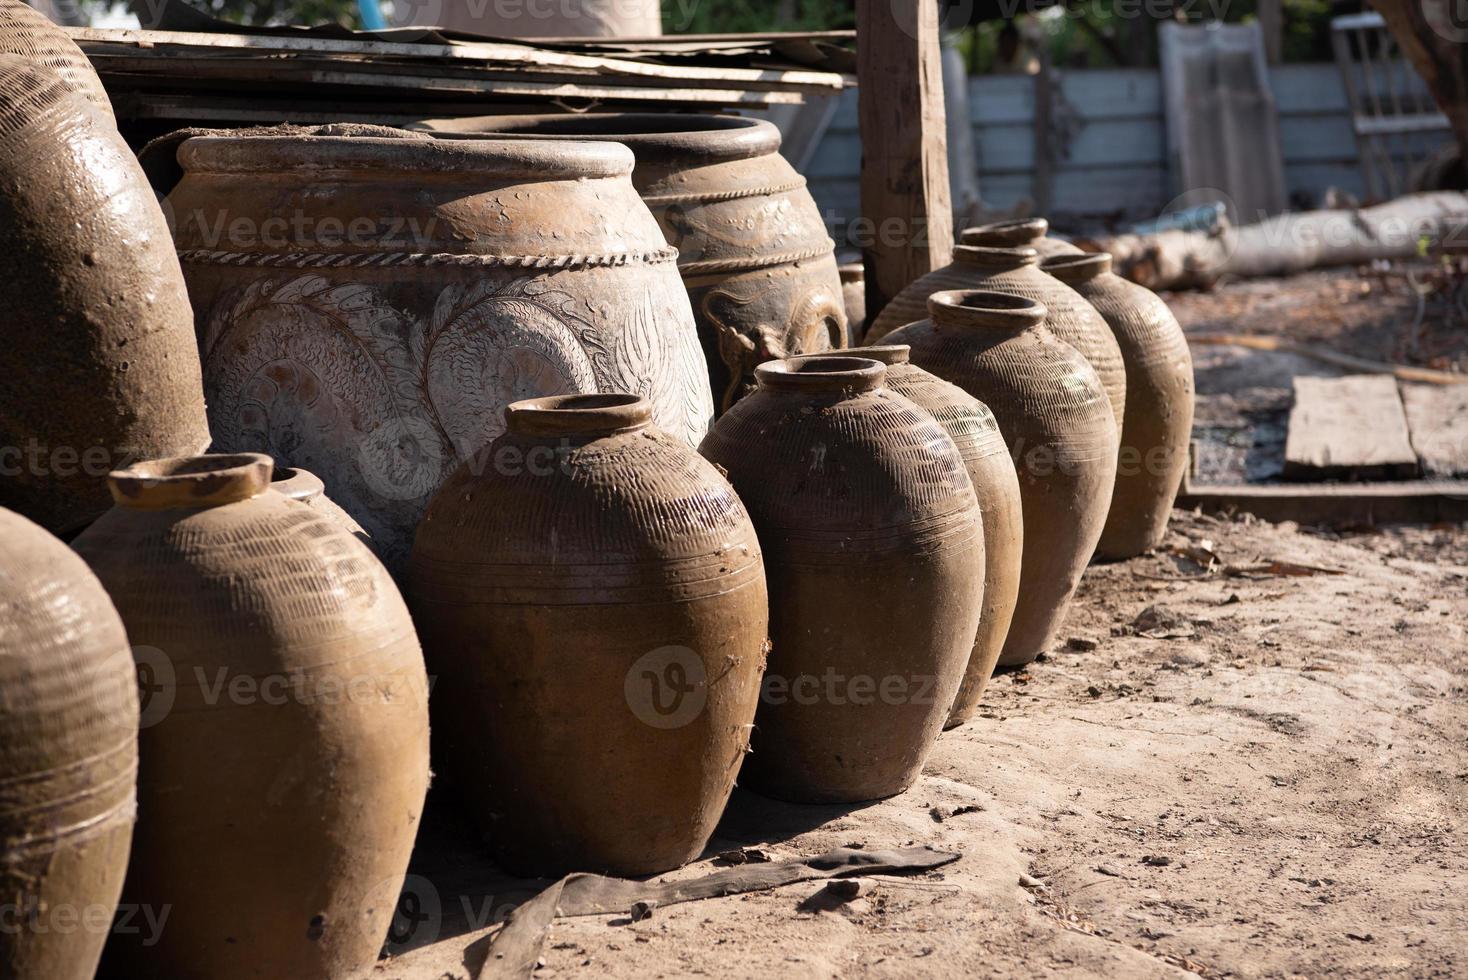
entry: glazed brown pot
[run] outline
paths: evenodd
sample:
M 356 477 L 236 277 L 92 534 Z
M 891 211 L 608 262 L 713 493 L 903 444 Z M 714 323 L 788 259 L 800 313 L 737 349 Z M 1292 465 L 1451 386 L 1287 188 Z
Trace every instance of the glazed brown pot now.
M 0 509 L 0 758 L 0 892 L 6 927 L 0 930 L 0 975 L 11 980 L 90 980 L 95 971 L 124 880 L 136 806 L 138 699 L 133 663 L 123 625 L 100 582 L 64 544 L 22 516 Z
M 196 346 L 188 326 L 192 314 L 164 218 L 136 162 L 114 126 L 50 72 L 10 55 L 0 55 L 0 248 L 7 260 L 0 282 L 0 306 L 5 312 L 4 340 L 0 352 L 0 502 L 60 535 L 78 531 L 108 509 L 106 473 L 141 456 L 202 451 L 209 443 Z
M 1105 320 L 1075 290 L 1039 269 L 1039 256 L 1032 248 L 1001 248 L 961 245 L 954 248 L 953 262 L 922 277 L 902 290 L 878 316 L 867 336 L 868 343 L 905 324 L 926 317 L 926 299 L 939 290 L 974 289 L 1011 293 L 1039 301 L 1047 310 L 1046 326 L 1059 338 L 1079 350 L 1097 372 L 1110 402 L 1118 431 L 1123 423 L 1125 407 L 1126 371 L 1117 342 Z
M 1166 304 L 1158 295 L 1113 273 L 1109 253 L 1056 257 L 1045 262 L 1043 269 L 1074 288 L 1105 318 L 1120 345 L 1127 376 L 1127 399 L 1116 482 L 1111 508 L 1096 556 L 1111 560 L 1130 558 L 1157 546 L 1163 539 L 1175 497 L 1187 467 L 1194 409 L 1194 380 L 1190 350 L 1182 329 Z
M 767 598 L 758 540 L 742 503 L 716 469 L 679 441 L 652 427 L 648 401 L 628 394 L 538 398 L 509 406 L 507 432 L 454 474 L 436 495 L 418 532 L 410 566 L 411 596 L 435 677 L 435 751 L 505 866 L 519 875 L 559 874 L 572 869 L 641 876 L 677 867 L 700 855 L 726 803 L 747 748 L 767 640 Z
M 118 505 L 73 542 L 115 601 L 134 647 L 144 694 L 140 743 L 139 818 L 123 901 L 170 911 L 165 927 L 150 946 L 146 932 L 112 937 L 105 966 L 121 977 L 344 978 L 375 963 L 392 918 L 420 817 L 428 780 L 427 680 L 407 609 L 383 566 L 349 533 L 307 506 L 269 489 L 272 467 L 268 456 L 243 454 L 152 461 L 115 473 L 108 479 Z
M 720 412 L 754 386 L 753 366 L 767 360 L 844 346 L 847 321 L 832 241 L 804 179 L 780 154 L 780 130 L 765 120 L 713 114 L 601 114 L 597 113 L 431 120 L 420 125 L 441 135 L 487 134 L 558 140 L 605 139 L 629 145 L 638 159 L 632 179 L 672 245 L 679 250 L 678 264 L 693 305 Z
M 326 496 L 322 479 L 303 469 L 276 465 L 273 470 L 271 488 L 289 499 L 297 501 L 310 507 L 328 520 L 347 531 L 375 552 L 370 536 L 348 513 Z
M 216 449 L 261 451 L 320 475 L 331 497 L 368 530 L 388 566 L 400 571 L 428 498 L 454 468 L 502 431 L 504 406 L 523 397 L 628 390 L 648 396 L 659 428 L 695 447 L 713 414 L 707 372 L 675 255 L 631 184 L 632 154 L 616 144 L 437 139 L 400 130 L 329 127 L 324 132 L 348 135 L 199 137 L 186 140 L 176 153 L 185 175 L 167 198 L 176 218 L 176 239 L 198 318 Z
M 749 785 L 767 795 L 799 802 L 850 802 L 891 796 L 911 786 L 946 719 L 971 655 L 983 605 L 984 558 L 982 516 L 959 449 L 933 417 L 885 385 L 886 366 L 871 360 L 830 355 L 760 365 L 758 389 L 718 420 L 700 450 L 723 469 L 749 509 L 764 550 L 769 586 L 772 649 L 745 774 Z
M 961 232 L 960 243 L 966 245 L 1007 248 L 1026 247 L 1035 249 L 1043 260 L 1053 256 L 1083 254 L 1082 250 L 1069 242 L 1049 236 L 1049 223 L 1042 216 L 993 222 L 965 229 Z
M 974 396 L 910 362 L 910 348 L 896 344 L 852 349 L 850 355 L 875 360 L 887 366 L 886 385 L 934 417 L 955 442 L 975 489 L 982 517 L 985 552 L 984 603 L 974 648 L 945 727 L 955 727 L 971 719 L 993 672 L 1007 636 L 1018 595 L 1023 547 L 1022 501 L 1015 466 L 994 414 Z
M 1083 357 L 1046 327 L 1044 305 L 1018 295 L 975 291 L 944 291 L 930 298 L 931 317 L 888 335 L 891 342 L 910 345 L 912 361 L 967 391 L 993 410 L 1017 468 L 1022 505 L 1024 536 L 1019 596 L 999 664 L 1018 665 L 1031 662 L 1051 644 L 1104 526 L 1116 472 L 1117 428 L 1099 378 Z
M 108 123 L 113 123 L 113 113 L 110 101 L 99 77 L 86 56 L 77 45 L 63 30 L 40 11 L 19 0 L 0 0 L 0 53 L 15 55 L 49 70 L 59 77 L 66 87 L 80 96 L 100 111 Z

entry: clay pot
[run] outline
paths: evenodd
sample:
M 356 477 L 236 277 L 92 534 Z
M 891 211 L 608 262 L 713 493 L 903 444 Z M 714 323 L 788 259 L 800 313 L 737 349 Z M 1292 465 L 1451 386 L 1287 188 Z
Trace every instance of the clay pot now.
M 1194 409 L 1194 380 L 1190 350 L 1182 329 L 1164 301 L 1153 292 L 1112 273 L 1109 253 L 1052 258 L 1042 268 L 1076 290 L 1105 318 L 1119 344 L 1126 370 L 1127 398 L 1115 492 L 1097 554 L 1102 559 L 1125 559 L 1156 547 L 1163 539 L 1176 495 L 1187 467 Z
M 955 442 L 975 489 L 981 510 L 985 545 L 984 603 L 973 651 L 945 727 L 955 727 L 972 718 L 1003 648 L 1018 595 L 1023 547 L 1022 501 L 1014 463 L 993 412 L 972 395 L 910 362 L 910 347 L 895 344 L 852 349 L 851 356 L 870 358 L 887 366 L 886 385 L 934 417 Z
M 80 559 L 43 529 L 13 512 L 0 510 L 0 704 L 0 884 L 6 927 L 0 930 L 0 976 L 15 980 L 89 980 L 94 974 L 124 880 L 136 806 L 138 699 L 133 663 L 123 625 L 101 584 Z
M 648 396 L 658 425 L 674 437 L 696 446 L 712 414 L 707 372 L 672 250 L 631 184 L 632 153 L 614 144 L 447 140 L 374 128 L 328 127 L 324 132 L 346 135 L 201 137 L 185 140 L 176 155 L 186 174 L 167 199 L 176 217 L 176 240 L 198 317 L 216 449 L 261 451 L 320 475 L 331 497 L 367 529 L 390 568 L 404 564 L 418 520 L 433 492 L 458 465 L 502 431 L 504 405 L 529 396 L 630 390 Z
M 669 243 L 679 250 L 678 264 L 693 305 L 720 412 L 754 386 L 753 366 L 774 358 L 844 346 L 847 322 L 832 241 L 804 179 L 780 154 L 780 131 L 769 122 L 725 114 L 575 114 L 485 117 L 427 121 L 420 125 L 440 134 L 488 134 L 558 140 L 605 139 L 629 145 L 638 159 L 632 180 L 661 225 Z
M 1010 294 L 975 291 L 943 291 L 929 299 L 931 317 L 890 334 L 889 341 L 910 345 L 912 361 L 977 397 L 993 411 L 1017 468 L 1023 515 L 1024 539 L 1019 595 L 999 665 L 1030 663 L 1051 644 L 1102 531 L 1116 474 L 1117 428 L 1099 378 L 1082 356 L 1047 328 L 1045 306 L 1033 300 Z
M 272 467 L 268 456 L 241 454 L 149 461 L 110 475 L 116 505 L 73 543 L 110 592 L 133 643 L 144 693 L 140 743 L 139 818 L 123 901 L 171 910 L 160 937 L 116 934 L 108 947 L 107 966 L 119 976 L 339 979 L 375 963 L 392 920 L 428 783 L 427 681 L 409 613 L 385 570 L 362 544 L 318 512 L 269 489 Z
M 41 12 L 21 0 L 0 0 L 0 54 L 16 55 L 38 66 L 48 69 L 60 78 L 66 88 L 79 95 L 97 109 L 109 124 L 114 118 L 110 100 L 97 73 L 86 56 L 72 39 L 57 25 Z
M 580 870 L 639 876 L 672 869 L 698 857 L 715 828 L 743 759 L 756 706 L 767 632 L 767 597 L 758 541 L 745 509 L 724 477 L 680 441 L 652 427 L 650 403 L 632 394 L 535 398 L 507 408 L 508 429 L 474 461 L 459 468 L 435 496 L 416 537 L 410 568 L 411 593 L 432 671 L 440 679 L 435 695 L 435 751 L 506 867 L 524 876 Z
M 108 508 L 106 473 L 140 456 L 201 451 L 209 440 L 188 300 L 163 216 L 134 158 L 113 125 L 55 75 L 12 55 L 0 55 L 0 251 L 6 256 L 5 274 L 0 277 L 0 306 L 6 313 L 0 354 L 0 502 L 60 535 L 78 531 Z
M 350 515 L 326 496 L 324 484 L 319 477 L 305 470 L 291 467 L 274 466 L 271 488 L 289 499 L 297 501 L 310 507 L 331 522 L 346 530 L 369 548 L 373 548 L 370 536 Z
M 1057 337 L 1079 350 L 1099 375 L 1111 405 L 1118 432 L 1123 422 L 1125 408 L 1126 374 L 1118 344 L 1102 316 L 1073 289 L 1039 269 L 1039 256 L 1032 248 L 1002 248 L 956 245 L 952 264 L 926 274 L 902 290 L 880 314 L 868 334 L 868 343 L 905 324 L 925 317 L 926 298 L 939 290 L 976 289 L 1009 293 L 1040 301 L 1047 310 L 1046 324 Z
M 876 361 L 831 355 L 768 363 L 757 368 L 759 387 L 716 422 L 700 451 L 724 469 L 752 515 L 764 552 L 769 585 L 772 649 L 744 781 L 766 795 L 799 802 L 850 802 L 891 796 L 911 786 L 946 719 L 972 652 L 983 603 L 984 558 L 982 516 L 960 451 L 938 421 L 885 384 L 887 368 Z
M 1026 247 L 1035 249 L 1042 260 L 1054 256 L 1084 254 L 1081 249 L 1071 243 L 1048 235 L 1049 227 L 1048 221 L 1042 217 L 1021 218 L 988 223 L 965 229 L 961 232 L 960 243 L 967 245 L 1006 248 Z
M 860 260 L 839 265 L 838 270 L 842 288 L 842 298 L 847 320 L 846 342 L 844 346 L 848 348 L 859 346 L 866 329 L 866 304 L 864 270 L 864 263 Z

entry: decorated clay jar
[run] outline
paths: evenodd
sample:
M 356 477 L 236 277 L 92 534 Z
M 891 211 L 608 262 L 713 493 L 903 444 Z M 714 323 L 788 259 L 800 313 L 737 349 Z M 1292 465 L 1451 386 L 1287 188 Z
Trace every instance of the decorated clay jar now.
M 888 335 L 890 342 L 910 345 L 912 361 L 975 396 L 993 411 L 1017 469 L 1023 517 L 1023 553 L 1018 596 L 1000 665 L 1027 664 L 1048 648 L 1065 619 L 1066 609 L 1098 542 L 1106 517 L 1116 473 L 1116 426 L 1104 388 L 1090 363 L 1046 326 L 1045 306 L 1018 295 L 975 291 L 942 291 L 929 299 L 930 317 Z
M 849 802 L 891 796 L 911 786 L 947 718 L 972 653 L 982 610 L 985 572 L 982 515 L 963 457 L 953 439 L 931 415 L 886 385 L 887 366 L 869 359 L 829 356 L 776 361 L 757 367 L 759 387 L 718 420 L 700 449 L 724 470 L 749 510 L 764 551 L 770 596 L 771 652 L 744 781 L 761 793 L 796 802 Z
M 922 277 L 903 289 L 879 315 L 867 336 L 868 343 L 905 324 L 925 317 L 926 298 L 939 290 L 970 289 L 1005 292 L 1038 300 L 1047 310 L 1046 325 L 1055 336 L 1077 349 L 1095 369 L 1107 394 L 1119 432 L 1125 409 L 1126 373 L 1118 344 L 1105 320 L 1075 290 L 1039 269 L 1039 256 L 1032 248 L 1003 248 L 961 245 L 954 248 L 953 262 Z
M 187 294 L 165 220 L 135 159 L 111 122 L 53 72 L 11 55 L 0 55 L 0 249 L 6 257 L 0 292 L 5 319 L 0 368 L 0 502 L 62 536 L 77 532 L 109 508 L 106 473 L 139 457 L 203 451 L 210 443 Z M 5 16 L 22 15 L 6 0 Z
M 647 396 L 660 429 L 695 446 L 713 414 L 707 370 L 673 250 L 631 184 L 632 153 L 611 143 L 433 139 L 425 134 L 333 127 L 324 135 L 203 136 L 184 141 L 176 153 L 185 175 L 167 198 L 176 220 L 176 240 L 196 312 L 216 449 L 262 451 L 320 475 L 330 496 L 368 530 L 388 566 L 400 568 L 429 497 L 458 465 L 502 431 L 504 406 L 529 396 L 626 390 Z
M 43 13 L 21 0 L 0 0 L 0 53 L 14 55 L 53 72 L 68 89 L 76 93 L 93 106 L 110 123 L 114 120 L 110 100 L 97 73 L 86 56 L 72 39 Z
M 877 360 L 887 366 L 886 385 L 932 415 L 953 439 L 963 459 L 980 504 L 985 546 L 984 604 L 974 648 L 946 726 L 952 728 L 972 718 L 1004 646 L 1018 594 L 1023 546 L 1022 500 L 1014 463 L 993 412 L 967 392 L 910 362 L 910 348 L 899 344 L 853 348 L 850 355 Z
M 261 454 L 239 454 L 150 461 L 110 475 L 116 506 L 73 542 L 115 602 L 134 647 L 142 693 L 138 821 L 123 901 L 139 908 L 169 909 L 164 929 L 114 934 L 105 958 L 111 976 L 340 979 L 372 966 L 387 936 L 415 837 L 428 783 L 427 681 L 413 625 L 390 576 L 366 547 L 320 512 L 271 490 L 272 461 Z
M 10 511 L 0 510 L 0 852 L 0 884 L 6 927 L 0 930 L 0 976 L 15 980 L 90 980 L 95 972 L 123 883 L 134 821 L 139 709 L 133 661 L 121 620 L 101 584 L 79 557 L 39 526 Z
M 720 411 L 726 409 L 754 384 L 753 366 L 769 359 L 845 346 L 846 318 L 832 241 L 804 179 L 779 153 L 780 133 L 772 123 L 751 118 L 706 114 L 592 114 L 435 119 L 421 125 L 445 135 L 474 133 L 558 140 L 608 139 L 629 146 L 638 159 L 632 179 L 672 245 L 679 250 L 678 265 L 691 298 Z
M 1194 380 L 1190 350 L 1182 329 L 1166 304 L 1158 295 L 1113 273 L 1109 253 L 1083 254 L 1047 259 L 1042 268 L 1080 293 L 1106 320 L 1119 344 L 1126 370 L 1127 398 L 1112 506 L 1096 553 L 1103 559 L 1125 559 L 1161 544 L 1174 500 L 1187 467 L 1194 408 Z
M 410 592 L 434 676 L 435 750 L 451 786 L 467 801 L 504 866 L 520 874 L 559 874 L 572 869 L 638 876 L 673 869 L 697 857 L 711 836 L 747 750 L 767 641 L 767 597 L 759 543 L 744 507 L 719 471 L 684 444 L 653 426 L 649 401 L 634 395 L 578 395 L 527 400 L 509 406 L 507 431 L 451 477 L 437 493 L 418 532 L 410 566 Z
M 1069 242 L 1048 235 L 1049 223 L 1042 216 L 993 222 L 965 229 L 960 234 L 960 244 L 979 246 L 1009 248 L 1023 247 L 1034 248 L 1043 260 L 1052 256 L 1082 254 L 1082 250 Z

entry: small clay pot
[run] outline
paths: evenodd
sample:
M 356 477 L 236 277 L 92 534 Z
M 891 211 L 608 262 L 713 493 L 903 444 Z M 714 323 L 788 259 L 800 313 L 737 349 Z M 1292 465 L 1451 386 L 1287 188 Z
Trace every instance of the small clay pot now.
M 955 727 L 971 719 L 993 672 L 1007 636 L 1018 595 L 1023 549 L 1022 501 L 1015 466 L 995 416 L 988 407 L 967 392 L 910 362 L 910 347 L 896 344 L 851 349 L 849 355 L 875 360 L 887 366 L 886 385 L 934 417 L 955 442 L 975 489 L 983 519 L 985 554 L 984 605 L 972 654 L 945 728 Z
M 846 313 L 847 323 L 845 347 L 850 348 L 859 345 L 866 329 L 866 307 L 864 263 L 859 260 L 841 264 L 838 268 L 841 284 L 843 305 Z
M 1027 664 L 1048 648 L 1064 620 L 1068 604 L 1095 549 L 1105 521 L 1116 473 L 1116 426 L 1100 378 L 1081 355 L 1047 328 L 1045 306 L 1018 295 L 977 291 L 943 291 L 929 299 L 930 318 L 889 334 L 890 342 L 910 345 L 912 361 L 983 401 L 995 414 L 1017 469 L 1023 513 L 1024 541 L 1019 595 L 999 665 Z
M 1057 257 L 1044 262 L 1043 269 L 1079 292 L 1107 321 L 1119 344 L 1126 370 L 1127 400 L 1112 507 L 1096 553 L 1099 558 L 1111 560 L 1130 558 L 1157 546 L 1164 537 L 1174 501 L 1187 466 L 1194 410 L 1194 377 L 1189 347 L 1182 329 L 1164 301 L 1151 291 L 1112 273 L 1109 253 Z
M 68 89 L 82 97 L 98 110 L 109 124 L 114 118 L 110 100 L 97 73 L 77 44 L 57 25 L 37 9 L 19 0 L 0 0 L 0 53 L 15 55 L 54 73 Z
M 5 321 L 0 360 L 0 502 L 58 534 L 71 535 L 99 517 L 110 505 L 105 479 L 108 471 L 135 459 L 202 451 L 210 442 L 188 298 L 164 217 L 133 155 L 113 124 L 51 72 L 12 55 L 0 55 L 0 251 L 7 257 L 0 292 Z M 5 10 L 20 16 L 8 0 Z
M 1047 311 L 1046 325 L 1059 338 L 1077 349 L 1090 363 L 1101 380 L 1110 401 L 1118 431 L 1124 422 L 1126 374 L 1118 344 L 1105 320 L 1075 290 L 1039 269 L 1039 255 L 1031 248 L 1002 248 L 961 245 L 954 247 L 953 262 L 922 277 L 903 289 L 878 316 L 867 336 L 868 344 L 905 324 L 926 316 L 926 299 L 939 290 L 974 289 L 1011 293 L 1042 302 Z
M 278 465 L 274 467 L 271 488 L 289 499 L 297 501 L 314 509 L 324 517 L 346 530 L 369 548 L 373 548 L 371 537 L 348 513 L 326 496 L 324 483 L 320 478 L 303 469 Z
M 984 560 L 982 515 L 959 448 L 935 418 L 885 385 L 886 366 L 861 358 L 830 356 L 771 362 L 757 368 L 759 387 L 718 420 L 700 450 L 726 471 L 754 520 L 764 552 L 770 595 L 771 654 L 744 780 L 761 793 L 796 802 L 850 802 L 891 796 L 911 786 L 948 715 L 972 652 L 983 603 Z
M 6 921 L 0 932 L 0 975 L 10 980 L 89 980 L 95 972 L 126 871 L 136 805 L 138 698 L 132 658 L 123 624 L 100 582 L 74 553 L 39 526 L 10 511 L 0 510 L 0 783 L 0 894 Z M 100 925 L 88 910 L 104 910 Z
M 715 828 L 747 749 L 767 640 L 767 597 L 759 544 L 747 513 L 729 484 L 708 461 L 651 424 L 650 403 L 633 394 L 546 397 L 514 403 L 506 411 L 508 431 L 453 475 L 435 496 L 419 529 L 410 564 L 410 592 L 438 687 L 434 698 L 435 752 L 454 788 L 466 799 L 502 864 L 519 875 L 558 874 L 574 870 L 641 876 L 675 868 L 699 856 Z
M 1049 227 L 1048 221 L 1041 216 L 988 223 L 965 229 L 961 232 L 960 243 L 966 245 L 1007 248 L 1033 247 L 1043 260 L 1052 256 L 1076 254 L 1084 254 L 1081 249 L 1071 243 L 1048 235 Z
M 143 683 L 138 823 L 123 901 L 171 910 L 161 935 L 117 933 L 108 946 L 105 966 L 115 976 L 342 979 L 374 964 L 389 929 L 419 821 L 428 782 L 427 679 L 408 611 L 382 564 L 349 533 L 310 507 L 271 491 L 272 461 L 261 454 L 190 457 L 141 463 L 108 478 L 117 505 L 73 542 L 110 593 L 127 627 Z

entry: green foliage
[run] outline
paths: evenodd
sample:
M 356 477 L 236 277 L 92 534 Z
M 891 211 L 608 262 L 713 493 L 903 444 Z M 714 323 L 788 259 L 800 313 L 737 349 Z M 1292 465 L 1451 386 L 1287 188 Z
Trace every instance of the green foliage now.
M 847 29 L 855 27 L 854 0 L 662 0 L 663 28 L 668 33 L 763 33 L 783 31 L 813 31 Z

